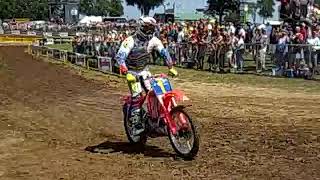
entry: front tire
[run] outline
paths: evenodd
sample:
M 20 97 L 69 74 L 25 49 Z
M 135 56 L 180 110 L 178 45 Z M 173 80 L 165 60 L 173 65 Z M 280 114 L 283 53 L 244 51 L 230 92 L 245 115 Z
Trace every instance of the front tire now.
M 132 127 L 129 127 L 133 125 L 132 124 L 130 121 L 130 114 L 129 116 L 126 114 L 130 113 L 130 109 L 128 112 L 128 108 L 127 104 L 124 104 L 123 107 L 124 122 L 124 126 L 127 138 L 130 143 L 131 144 L 139 148 L 143 148 L 145 145 L 147 141 L 147 137 L 145 133 L 144 132 L 137 136 L 133 136 L 132 133 Z
M 179 128 L 177 122 L 175 122 L 177 126 L 177 131 L 178 129 L 177 135 L 173 135 L 169 127 L 168 128 L 168 136 L 171 144 L 175 152 L 181 157 L 186 160 L 190 160 L 194 159 L 197 155 L 199 150 L 200 138 L 200 136 L 198 132 L 198 128 L 186 111 L 180 106 L 179 106 L 172 109 L 171 114 L 173 120 L 180 114 L 182 114 L 185 118 L 189 126 L 188 130 L 184 130 L 185 128 L 179 130 Z M 183 136 L 185 135 L 189 137 L 190 133 L 192 133 L 192 145 L 190 145 L 187 140 L 186 146 L 188 146 L 188 150 L 182 149 L 180 146 L 182 145 L 178 142 L 181 137 L 177 137 L 181 135 Z

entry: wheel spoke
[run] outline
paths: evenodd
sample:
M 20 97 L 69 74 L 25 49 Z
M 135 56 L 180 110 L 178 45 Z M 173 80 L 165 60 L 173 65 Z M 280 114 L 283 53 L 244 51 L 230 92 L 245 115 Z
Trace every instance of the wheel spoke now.
M 187 144 L 187 145 L 189 149 L 190 152 L 192 148 L 190 144 L 190 141 L 188 139 Z
M 173 114 L 173 117 L 172 117 L 174 121 L 177 125 L 178 130 L 178 134 L 175 136 L 171 134 L 173 141 L 176 147 L 181 153 L 186 154 L 190 152 L 192 150 L 194 141 L 193 138 L 194 138 L 194 134 L 193 134 L 189 118 L 182 112 L 180 112 Z M 186 124 L 182 124 L 181 120 L 180 119 L 181 117 L 185 118 L 186 122 Z

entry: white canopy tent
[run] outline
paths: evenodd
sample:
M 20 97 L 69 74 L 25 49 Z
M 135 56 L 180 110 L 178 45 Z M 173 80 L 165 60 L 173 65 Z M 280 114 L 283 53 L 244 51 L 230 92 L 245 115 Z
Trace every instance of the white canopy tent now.
M 79 24 L 88 24 L 86 25 L 93 23 L 99 23 L 103 21 L 102 16 L 84 16 L 79 22 Z

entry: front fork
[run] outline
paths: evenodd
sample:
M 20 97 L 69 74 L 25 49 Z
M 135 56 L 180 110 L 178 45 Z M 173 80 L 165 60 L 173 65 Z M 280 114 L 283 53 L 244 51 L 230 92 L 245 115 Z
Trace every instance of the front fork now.
M 167 105 L 167 107 L 166 108 L 163 104 L 162 106 L 163 112 L 165 116 L 166 122 L 169 126 L 169 128 L 172 134 L 175 135 L 177 134 L 177 126 L 172 116 L 172 115 L 171 111 L 176 107 L 178 106 L 174 97 L 171 97 L 170 101 Z M 187 124 L 187 122 L 184 116 L 180 112 L 179 117 L 179 122 L 183 125 L 182 127 Z

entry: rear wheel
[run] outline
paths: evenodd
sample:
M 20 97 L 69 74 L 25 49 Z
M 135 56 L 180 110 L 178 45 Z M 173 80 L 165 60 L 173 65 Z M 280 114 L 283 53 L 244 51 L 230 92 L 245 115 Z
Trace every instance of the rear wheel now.
M 191 118 L 188 114 L 183 108 L 178 106 L 171 111 L 172 120 L 174 121 L 177 127 L 177 133 L 175 136 L 171 131 L 169 127 L 168 128 L 168 134 L 170 142 L 173 148 L 178 155 L 187 160 L 190 160 L 195 158 L 196 157 L 199 150 L 200 138 L 198 132 L 197 126 L 194 123 Z M 184 118 L 187 122 L 183 125 L 181 122 L 181 118 Z
M 123 107 L 124 122 L 124 126 L 127 137 L 127 138 L 131 144 L 141 148 L 145 145 L 147 141 L 147 137 L 145 133 L 144 132 L 138 135 L 133 135 L 133 131 L 134 127 L 133 123 L 130 120 L 130 114 L 131 114 L 128 110 L 127 104 L 124 104 Z M 128 112 L 129 114 L 127 117 Z

